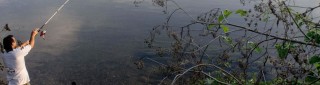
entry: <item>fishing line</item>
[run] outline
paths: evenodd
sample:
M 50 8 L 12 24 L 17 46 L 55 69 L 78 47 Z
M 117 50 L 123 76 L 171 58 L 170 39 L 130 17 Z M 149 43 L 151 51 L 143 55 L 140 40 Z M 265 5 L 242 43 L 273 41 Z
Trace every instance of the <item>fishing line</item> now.
M 54 13 L 43 25 L 39 28 L 38 32 L 40 32 L 40 30 L 42 30 L 46 24 L 48 24 L 55 15 L 63 8 L 65 4 L 69 2 L 69 0 L 66 0 Z M 41 36 L 44 40 L 45 39 L 44 36 L 46 32 L 46 30 L 43 30 L 40 34 L 40 38 Z
M 69 0 L 67 0 L 64 2 L 65 3 L 61 5 L 54 13 L 43 25 L 39 28 L 39 31 L 44 28 L 45 25 L 49 23 L 54 16 L 63 8 L 65 4 L 69 2 Z

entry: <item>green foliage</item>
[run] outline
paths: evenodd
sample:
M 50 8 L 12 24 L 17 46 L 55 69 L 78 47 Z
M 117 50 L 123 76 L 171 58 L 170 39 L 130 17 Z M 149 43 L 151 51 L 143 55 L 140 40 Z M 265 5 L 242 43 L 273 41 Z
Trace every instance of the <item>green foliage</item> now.
M 309 61 L 309 64 L 313 64 L 316 68 L 317 70 L 318 68 L 318 72 L 319 74 L 320 66 L 320 57 L 317 55 L 313 56 L 312 56 Z M 310 72 L 312 73 L 309 73 L 307 77 L 306 76 L 305 81 L 310 82 L 316 81 L 318 79 L 315 75 L 314 77 L 314 73 Z
M 206 85 L 210 85 L 214 83 L 214 80 L 208 78 L 204 81 L 206 81 Z
M 292 38 L 296 35 L 300 35 L 299 32 L 294 32 L 297 30 L 292 30 L 292 33 L 285 37 L 287 39 L 278 39 L 282 37 L 276 35 L 283 35 L 281 30 L 277 30 L 275 35 L 273 31 L 267 34 L 277 36 L 274 38 L 285 43 L 279 43 L 275 45 L 276 51 L 278 55 L 279 59 L 269 58 L 273 60 L 270 65 L 277 66 L 284 66 L 283 69 L 278 69 L 285 72 L 274 73 L 277 75 L 282 75 L 271 80 L 269 79 L 262 81 L 262 79 L 256 83 L 258 77 L 257 74 L 248 75 L 252 71 L 243 71 L 247 73 L 243 74 L 239 73 L 239 76 L 246 76 L 244 77 L 239 77 L 240 84 L 248 85 L 258 84 L 263 85 L 279 85 L 294 84 L 298 85 L 307 83 L 312 82 L 317 79 L 320 72 L 320 57 L 317 55 L 310 58 L 308 62 L 305 60 L 301 61 L 302 58 L 298 57 L 308 55 L 313 55 L 315 54 L 305 52 L 306 49 L 311 49 L 308 47 L 303 47 L 303 45 L 311 45 L 308 43 L 319 44 L 320 42 L 320 31 L 316 30 L 317 27 L 312 25 L 312 22 L 306 22 L 309 20 L 307 16 L 300 14 L 297 12 L 295 13 L 293 9 L 289 8 L 284 8 L 283 5 L 279 5 L 272 7 L 277 3 L 270 3 L 268 4 L 273 6 L 266 8 L 267 10 L 264 9 L 265 6 L 257 7 L 252 15 L 250 10 L 247 11 L 242 9 L 239 9 L 235 11 L 231 11 L 227 9 L 222 11 L 214 12 L 221 15 L 215 16 L 214 15 L 213 19 L 217 19 L 218 22 L 207 23 L 203 25 L 207 25 L 208 29 L 217 28 L 219 27 L 219 40 L 223 40 L 227 45 L 230 45 L 235 48 L 238 47 L 242 50 L 245 48 L 245 50 L 250 50 L 250 54 L 253 51 L 258 53 L 262 53 L 262 49 L 266 51 L 266 55 L 273 54 L 272 52 L 268 53 L 268 50 L 275 51 L 275 50 L 263 44 L 260 45 L 255 42 L 250 41 L 245 44 L 241 44 L 244 42 L 237 42 L 233 41 L 233 37 L 225 36 L 222 33 L 220 36 L 220 27 L 224 33 L 231 33 L 229 27 L 235 27 L 233 26 L 229 25 L 233 23 L 225 23 L 228 17 L 232 16 L 232 13 L 237 14 L 242 17 L 245 17 L 245 21 L 251 23 L 261 23 L 256 20 L 267 22 L 265 26 L 271 25 L 267 23 L 271 22 L 276 21 L 277 27 L 281 29 L 278 25 L 280 21 L 290 28 L 283 30 L 290 31 L 293 27 L 293 29 L 297 28 L 294 26 L 300 27 L 305 26 L 308 28 L 300 28 L 303 29 L 309 29 L 305 38 L 306 43 L 302 43 L 296 44 L 289 41 L 293 40 L 300 41 L 301 38 Z M 219 71 L 214 71 L 212 76 L 219 80 L 231 84 L 239 84 L 239 83 L 232 78 L 228 78 L 223 72 Z M 309 69 L 304 69 L 303 75 L 308 74 L 308 76 L 299 77 L 296 79 L 290 79 L 284 77 L 297 76 L 294 74 L 301 75 L 293 70 L 288 68 L 296 67 L 300 63 L 301 68 L 311 65 L 315 66 Z M 208 77 L 202 78 L 195 82 L 196 85 L 219 85 L 220 83 Z M 226 56 L 222 56 L 220 60 L 214 59 L 210 56 L 208 60 L 218 60 L 219 66 L 223 66 L 223 68 L 232 68 L 234 63 L 229 61 L 229 58 L 224 61 L 220 61 Z M 237 63 L 242 71 L 245 64 L 241 63 L 244 61 L 249 61 L 253 55 L 243 57 L 247 57 L 247 60 L 239 60 L 240 63 Z M 296 61 L 288 63 L 286 59 L 289 54 L 290 53 Z M 228 48 L 226 51 L 230 51 L 225 53 L 233 53 L 237 56 L 237 50 L 231 49 L 231 52 Z M 252 68 L 248 65 L 246 65 L 245 70 Z M 264 49 L 258 46 L 266 46 L 266 49 Z M 244 36 L 244 39 L 251 38 L 250 37 Z M 255 14 L 255 12 L 261 12 L 261 14 Z M 259 35 L 260 29 L 256 29 Z M 262 62 L 258 60 L 252 63 Z M 292 72 L 292 74 L 285 74 L 288 72 Z M 275 29 L 272 24 L 271 29 Z M 268 61 L 268 56 L 267 55 L 266 61 Z M 290 12 L 290 16 L 288 16 L 288 12 Z M 271 42 L 269 41 L 262 41 L 265 42 Z M 270 73 L 268 72 L 262 72 L 265 73 Z M 213 17 L 208 17 L 211 19 Z M 272 20 L 268 21 L 270 20 L 272 16 Z
M 316 63 L 314 64 L 317 69 L 320 69 L 320 63 Z
M 313 73 L 309 73 L 307 77 L 305 79 L 306 82 L 312 82 L 318 79 L 312 75 L 315 75 Z
M 310 64 L 314 64 L 320 62 L 320 57 L 318 56 L 315 56 L 311 57 L 311 59 L 309 61 Z
M 222 23 L 222 21 L 224 18 L 223 14 L 222 16 L 221 14 L 218 18 L 218 22 L 221 23 Z
M 223 28 L 224 33 L 230 32 L 229 31 L 229 27 L 224 25 L 221 25 L 222 30 Z
M 212 24 L 209 24 L 208 27 L 208 29 L 210 29 L 216 25 Z
M 297 13 L 296 13 L 294 14 L 295 18 L 294 17 L 295 23 L 296 21 L 298 25 L 296 26 L 300 27 L 306 23 L 303 21 L 303 18 L 301 14 Z
M 222 23 L 223 20 L 229 17 L 232 13 L 232 11 L 226 10 L 224 10 L 220 16 L 218 18 L 218 22 L 221 23 Z
M 305 37 L 305 41 L 308 42 L 312 42 L 318 44 L 320 43 L 320 31 L 316 30 L 310 30 L 309 32 L 308 30 L 307 37 Z
M 253 42 L 249 41 L 248 44 L 250 49 L 254 49 L 255 52 L 261 53 L 262 51 L 262 49 L 258 46 L 256 45 L 259 45 Z
M 294 47 L 293 46 L 291 43 L 287 43 L 283 44 L 276 44 L 275 47 L 277 51 L 278 55 L 281 59 L 285 59 L 288 55 L 290 49 Z
M 228 10 L 224 10 L 223 13 L 224 17 L 227 18 L 232 14 L 232 11 L 231 11 L 227 9 Z
M 243 17 L 244 16 L 248 15 L 247 14 L 247 11 L 246 11 L 242 9 L 238 9 L 236 12 L 236 14 L 238 14 Z
M 222 37 L 226 43 L 231 44 L 229 45 L 233 45 L 233 43 L 231 42 L 233 42 L 231 38 L 227 36 L 222 36 Z
M 286 13 L 295 11 L 291 8 L 283 7 L 284 8 L 280 8 L 280 11 Z

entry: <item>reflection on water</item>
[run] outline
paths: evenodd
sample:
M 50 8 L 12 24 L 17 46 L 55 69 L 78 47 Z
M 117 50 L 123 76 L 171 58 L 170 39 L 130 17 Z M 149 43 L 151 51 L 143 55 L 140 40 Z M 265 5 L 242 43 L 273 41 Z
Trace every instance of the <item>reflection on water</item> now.
M 46 40 L 37 39 L 36 46 L 26 58 L 27 66 L 31 80 L 31 84 L 40 85 L 62 85 L 69 84 L 74 81 L 82 85 L 122 84 L 139 84 L 146 83 L 148 76 L 141 71 L 137 70 L 131 61 L 129 56 L 149 56 L 151 51 L 146 49 L 146 47 L 143 42 L 151 28 L 156 25 L 161 24 L 166 16 L 161 12 L 165 9 L 161 7 L 166 3 L 159 2 L 160 4 L 154 5 L 153 2 L 163 0 L 145 0 L 134 5 L 135 0 L 71 0 L 59 14 L 58 13 L 46 27 L 47 31 Z M 40 0 L 0 0 L 0 12 L 2 16 L 0 18 L 0 25 L 3 25 L 7 23 L 14 29 L 10 34 L 14 34 L 19 40 L 27 40 L 32 28 L 41 26 L 48 17 L 54 12 L 56 8 L 64 2 L 64 0 L 50 0 L 46 1 Z M 237 9 L 242 6 L 238 0 L 176 0 L 180 5 L 193 16 L 206 12 L 213 8 L 220 7 L 223 9 L 227 8 L 233 10 Z M 189 23 L 187 16 L 175 16 L 174 24 L 180 24 Z M 168 4 L 168 6 L 173 6 L 172 4 Z M 2 71 L 2 76 L 1 78 L 4 78 Z

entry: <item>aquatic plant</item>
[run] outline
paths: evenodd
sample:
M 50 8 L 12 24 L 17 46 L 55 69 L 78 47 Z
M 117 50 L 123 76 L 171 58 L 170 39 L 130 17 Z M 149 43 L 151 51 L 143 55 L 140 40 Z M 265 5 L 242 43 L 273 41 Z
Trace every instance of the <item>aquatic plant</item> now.
M 305 7 L 293 5 L 294 0 L 270 0 L 252 1 L 240 0 L 243 5 L 247 4 L 254 4 L 254 8 L 233 10 L 216 8 L 200 15 L 196 18 L 192 17 L 184 8 L 180 7 L 178 3 L 173 0 L 161 0 L 156 2 L 163 2 L 160 7 L 166 7 L 165 12 L 168 16 L 162 25 L 158 25 L 153 28 L 145 42 L 149 48 L 154 49 L 156 53 L 160 58 L 162 62 L 151 56 L 145 56 L 139 59 L 136 63 L 140 69 L 148 68 L 144 66 L 144 61 L 151 61 L 159 64 L 158 73 L 162 74 L 163 78 L 159 80 L 158 84 L 209 84 L 207 85 L 226 84 L 228 85 L 233 84 L 320 84 L 320 75 L 319 77 L 320 69 L 319 44 L 320 38 L 319 33 L 320 22 L 317 16 L 314 16 L 312 12 L 318 9 L 320 5 L 312 7 Z M 182 26 L 174 26 L 171 21 L 174 14 L 178 14 L 177 11 L 182 11 L 182 15 L 188 16 L 191 20 L 191 22 Z M 177 8 L 168 12 L 166 3 L 173 3 Z M 243 22 L 237 23 L 230 21 L 235 17 L 241 17 Z M 297 8 L 306 10 L 304 11 L 296 11 Z M 168 39 L 162 39 L 158 37 L 165 37 Z

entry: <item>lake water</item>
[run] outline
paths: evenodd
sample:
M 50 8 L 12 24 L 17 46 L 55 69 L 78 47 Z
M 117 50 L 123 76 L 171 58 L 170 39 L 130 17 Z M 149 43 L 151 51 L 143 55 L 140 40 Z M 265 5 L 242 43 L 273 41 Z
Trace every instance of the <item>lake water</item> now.
M 152 56 L 152 50 L 148 49 L 144 43 L 144 39 L 148 36 L 151 29 L 155 26 L 163 23 L 167 15 L 162 12 L 165 9 L 153 3 L 152 0 L 145 0 L 138 4 L 134 4 L 134 0 L 71 0 L 63 9 L 60 13 L 58 13 L 46 27 L 47 31 L 46 40 L 42 40 L 39 36 L 36 42 L 36 47 L 26 56 L 26 64 L 31 80 L 31 84 L 36 85 L 68 85 L 73 81 L 80 85 L 101 85 L 110 84 L 114 85 L 123 84 L 144 84 L 146 79 L 149 74 L 145 74 L 145 70 L 138 70 L 134 64 L 133 65 L 132 57 Z M 23 41 L 28 39 L 32 29 L 36 27 L 40 27 L 65 0 L 0 0 L 0 25 L 4 26 L 7 22 L 14 31 L 1 34 L 2 37 L 8 34 L 12 34 L 18 39 Z M 176 0 L 177 3 L 194 17 L 211 9 L 216 8 L 235 10 L 241 8 L 247 8 L 241 5 L 239 0 Z M 178 25 L 181 24 L 189 23 L 191 17 L 185 16 L 182 12 L 178 12 L 177 16 L 174 17 L 173 23 Z M 175 7 L 172 3 L 168 4 L 169 10 Z M 5 79 L 4 71 L 2 74 L 1 78 Z

